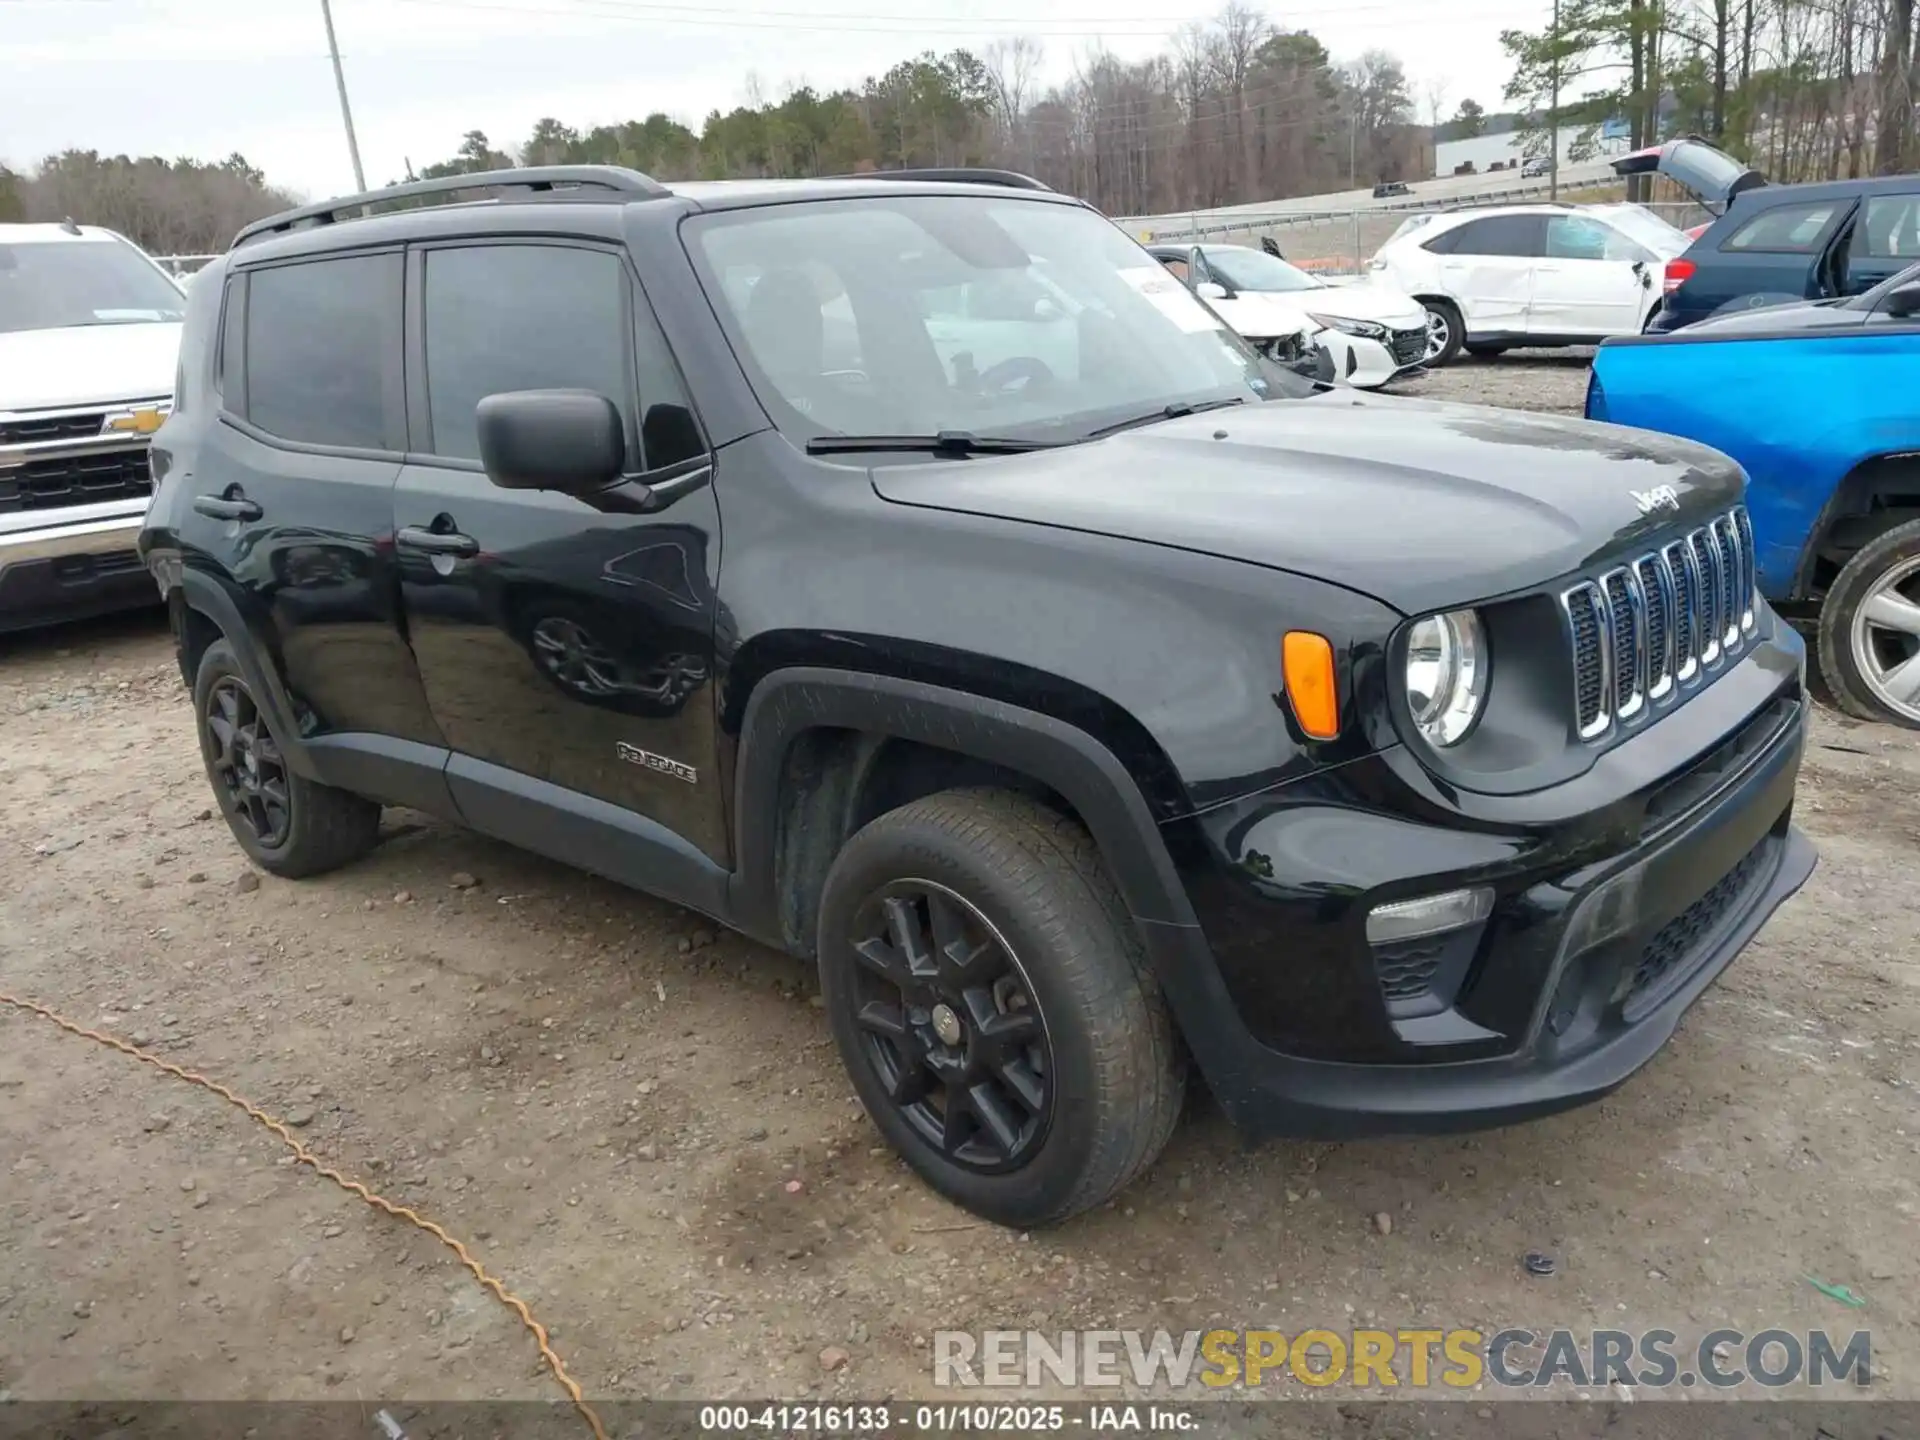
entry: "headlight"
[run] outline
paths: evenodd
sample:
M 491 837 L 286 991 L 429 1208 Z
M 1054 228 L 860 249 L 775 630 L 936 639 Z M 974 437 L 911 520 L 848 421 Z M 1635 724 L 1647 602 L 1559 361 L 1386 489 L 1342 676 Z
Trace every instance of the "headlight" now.
M 1387 326 L 1374 322 L 1356 319 L 1313 314 L 1309 317 L 1323 326 L 1357 337 L 1380 341 L 1388 340 L 1391 332 Z
M 1484 628 L 1475 610 L 1461 610 L 1423 618 L 1413 625 L 1408 636 L 1406 662 L 1406 693 L 1411 716 L 1423 736 L 1432 744 L 1449 747 L 1467 736 L 1483 708 L 1490 669 Z

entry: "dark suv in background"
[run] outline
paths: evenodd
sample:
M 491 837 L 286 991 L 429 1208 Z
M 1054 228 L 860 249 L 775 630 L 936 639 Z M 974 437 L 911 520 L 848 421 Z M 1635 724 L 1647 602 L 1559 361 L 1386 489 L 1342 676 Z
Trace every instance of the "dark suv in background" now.
M 212 788 L 241 848 L 276 875 L 314 875 L 371 849 L 383 804 L 418 808 L 671 899 L 817 964 L 832 1032 L 873 1122 L 933 1186 L 998 1222 L 1046 1224 L 1101 1202 L 1153 1160 L 1176 1125 L 1190 1065 L 1250 1131 L 1338 1136 L 1487 1125 L 1546 1113 L 1606 1093 L 1640 1066 L 1814 863 L 1790 817 L 1804 734 L 1803 645 L 1758 599 L 1739 469 L 1704 447 L 1567 419 L 1356 396 L 1269 367 L 1142 249 L 1090 208 L 1015 176 L 972 173 L 664 186 L 631 171 L 579 168 L 458 177 L 310 207 L 249 227 L 191 289 L 178 402 L 152 449 L 158 486 L 140 546 L 168 602 Z
M 1860 297 L 1920 259 L 1920 173 L 1808 184 L 1772 185 L 1759 172 L 1696 137 L 1683 137 L 1611 162 L 1620 175 L 1659 173 L 1685 190 L 1714 217 L 1684 254 L 1665 263 L 1663 303 L 1647 324 L 1651 333 L 1668 333 L 1712 316 L 1791 303 Z

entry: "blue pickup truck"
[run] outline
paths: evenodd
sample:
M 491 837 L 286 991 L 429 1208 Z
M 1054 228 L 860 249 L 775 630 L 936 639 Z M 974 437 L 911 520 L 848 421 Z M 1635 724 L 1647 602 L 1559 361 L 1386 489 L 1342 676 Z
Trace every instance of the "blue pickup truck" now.
M 1779 611 L 1816 622 L 1820 668 L 1837 704 L 1852 715 L 1920 728 L 1920 265 L 1912 266 L 1858 297 L 1728 313 L 1673 333 L 1609 339 L 1596 354 L 1586 402 L 1586 417 L 1698 440 L 1737 459 L 1749 475 L 1748 506 L 1755 534 L 1759 590 Z

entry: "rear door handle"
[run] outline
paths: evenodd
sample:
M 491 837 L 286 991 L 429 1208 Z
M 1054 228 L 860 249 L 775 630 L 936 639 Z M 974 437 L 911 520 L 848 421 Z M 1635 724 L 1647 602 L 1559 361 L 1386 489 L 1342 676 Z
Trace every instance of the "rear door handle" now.
M 467 535 L 455 532 L 443 532 L 421 527 L 408 526 L 397 530 L 396 541 L 398 545 L 430 554 L 469 557 L 478 553 L 480 548 L 478 541 Z
M 192 508 L 198 513 L 211 518 L 227 520 L 252 521 L 260 519 L 263 513 L 259 504 L 238 495 L 230 497 L 202 495 L 192 500 Z

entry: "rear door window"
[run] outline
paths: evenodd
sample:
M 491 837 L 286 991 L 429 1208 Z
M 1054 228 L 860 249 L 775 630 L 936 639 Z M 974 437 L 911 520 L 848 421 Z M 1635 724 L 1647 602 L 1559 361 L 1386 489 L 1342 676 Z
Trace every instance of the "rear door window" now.
M 1831 199 L 1773 206 L 1754 216 L 1736 229 L 1722 244 L 1721 249 L 1729 251 L 1759 253 L 1811 254 L 1818 250 L 1839 213 L 1846 208 L 1846 201 Z
M 400 328 L 403 263 L 399 252 L 343 256 L 251 270 L 248 274 L 245 319 L 244 419 L 268 436 L 299 443 L 332 448 L 399 451 L 404 442 Z M 230 409 L 237 397 L 227 394 Z
M 1538 215 L 1501 215 L 1480 218 L 1460 227 L 1450 253 L 1465 256 L 1529 258 L 1541 258 L 1545 249 L 1545 217 Z

